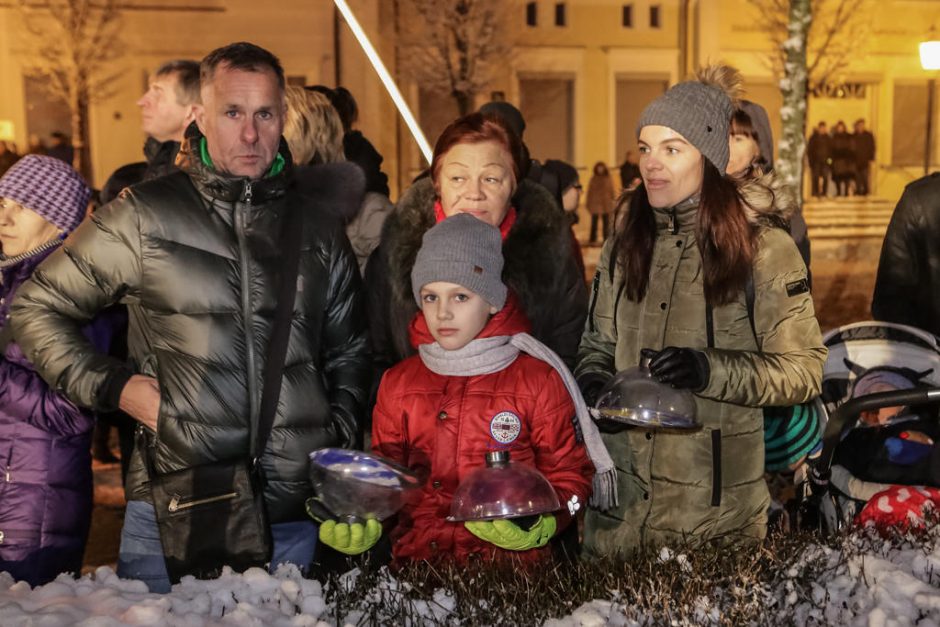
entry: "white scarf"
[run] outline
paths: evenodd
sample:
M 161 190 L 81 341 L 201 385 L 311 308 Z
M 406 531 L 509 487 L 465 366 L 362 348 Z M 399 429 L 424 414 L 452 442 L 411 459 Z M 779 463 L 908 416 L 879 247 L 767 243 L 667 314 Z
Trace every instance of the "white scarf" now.
M 602 510 L 608 510 L 618 504 L 615 467 L 596 426 L 590 417 L 585 403 L 572 374 L 559 356 L 546 346 L 527 333 L 520 333 L 512 336 L 497 336 L 473 340 L 460 349 L 451 351 L 443 348 L 436 342 L 418 346 L 419 354 L 426 367 L 435 373 L 444 376 L 473 376 L 493 373 L 504 369 L 513 362 L 521 351 L 550 364 L 561 377 L 573 401 L 586 448 L 595 468 L 590 505 Z

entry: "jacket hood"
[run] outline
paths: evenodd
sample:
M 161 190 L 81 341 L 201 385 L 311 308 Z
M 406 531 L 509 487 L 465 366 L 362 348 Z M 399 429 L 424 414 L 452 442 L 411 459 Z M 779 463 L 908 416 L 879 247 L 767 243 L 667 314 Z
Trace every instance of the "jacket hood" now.
M 237 202 L 242 196 L 249 177 L 225 175 L 203 163 L 200 153 L 200 143 L 204 136 L 194 121 L 186 130 L 185 138 L 180 147 L 176 160 L 176 166 L 188 174 L 199 191 L 216 200 L 227 202 Z M 284 169 L 277 174 L 252 182 L 252 203 L 259 205 L 284 195 L 290 182 L 293 165 L 291 155 L 285 140 L 281 137 L 278 152 L 284 160 Z
M 497 313 L 492 316 L 478 336 L 477 339 L 499 336 L 510 336 L 520 333 L 529 333 L 531 325 L 514 293 L 509 291 L 505 305 Z M 409 333 L 412 346 L 416 348 L 423 344 L 430 344 L 435 341 L 429 330 L 423 314 L 420 310 L 409 325 Z

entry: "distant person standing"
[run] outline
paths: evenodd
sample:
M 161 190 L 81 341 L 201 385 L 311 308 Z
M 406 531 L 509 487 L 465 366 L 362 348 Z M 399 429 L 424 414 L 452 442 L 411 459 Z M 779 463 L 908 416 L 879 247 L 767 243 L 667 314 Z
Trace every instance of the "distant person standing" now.
M 856 195 L 867 196 L 870 192 L 871 163 L 875 157 L 875 140 L 873 134 L 865 128 L 865 120 L 860 118 L 854 123 L 854 132 L 852 136 L 854 147 L 856 183 Z
M 608 238 L 610 231 L 610 220 L 613 213 L 615 196 L 614 186 L 607 167 L 603 162 L 598 162 L 594 165 L 592 177 L 589 182 L 586 198 L 586 205 L 591 217 L 589 245 L 597 244 L 597 232 L 598 222 L 602 221 L 602 241 Z
M 37 134 L 29 134 L 26 154 L 38 154 L 43 155 L 47 154 L 47 148 L 44 142 Z
M 856 161 L 852 136 L 847 132 L 847 128 L 844 122 L 839 120 L 834 129 L 831 142 L 832 177 L 836 186 L 837 196 L 844 197 L 849 196 L 849 184 L 855 177 L 855 165 Z
M 831 158 L 832 139 L 828 132 L 826 122 L 821 121 L 814 129 L 812 134 L 808 141 L 807 154 L 811 175 L 811 192 L 813 197 L 825 197 L 828 192 L 829 163 Z
M 625 190 L 633 190 L 641 181 L 641 176 L 636 156 L 632 150 L 628 150 L 625 156 L 624 162 L 620 167 L 621 188 Z
M 0 141 L 0 177 L 19 159 L 19 155 L 16 153 L 15 148 L 11 147 L 10 143 L 4 141 Z

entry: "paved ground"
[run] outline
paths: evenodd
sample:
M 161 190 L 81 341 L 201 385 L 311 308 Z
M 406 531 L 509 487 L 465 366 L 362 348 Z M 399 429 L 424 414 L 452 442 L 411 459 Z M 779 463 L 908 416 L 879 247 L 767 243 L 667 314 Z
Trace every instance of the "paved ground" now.
M 890 204 L 883 202 L 861 202 L 847 199 L 807 205 L 806 211 L 813 243 L 811 268 L 813 276 L 814 298 L 818 318 L 823 331 L 848 323 L 868 319 L 870 302 L 884 229 L 890 214 Z M 95 465 L 96 489 L 91 533 L 85 559 L 86 571 L 103 564 L 115 565 L 117 557 L 124 502 L 120 486 L 119 465 Z M 600 247 L 584 247 L 588 278 L 592 275 L 600 251 Z M 587 240 L 590 219 L 582 219 L 577 230 L 583 242 Z

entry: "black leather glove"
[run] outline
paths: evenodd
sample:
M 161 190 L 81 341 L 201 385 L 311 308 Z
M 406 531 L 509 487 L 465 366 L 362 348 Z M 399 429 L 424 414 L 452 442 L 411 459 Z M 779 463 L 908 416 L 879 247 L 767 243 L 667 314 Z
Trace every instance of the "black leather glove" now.
M 596 404 L 599 393 L 609 377 L 596 373 L 589 373 L 581 376 L 577 382 L 586 405 L 589 409 Z
M 670 385 L 676 388 L 685 388 L 695 392 L 700 392 L 707 386 L 710 378 L 710 370 L 707 358 L 703 352 L 694 349 L 669 346 L 654 355 L 650 355 L 649 349 L 643 349 L 642 354 L 651 357 L 649 368 L 652 376 L 662 383 Z
M 596 373 L 591 373 L 582 375 L 578 382 L 583 397 L 588 408 L 595 407 L 599 393 L 608 379 L 610 378 Z M 630 427 L 631 426 L 622 422 L 602 417 L 591 416 L 600 431 L 604 433 L 618 433 Z

